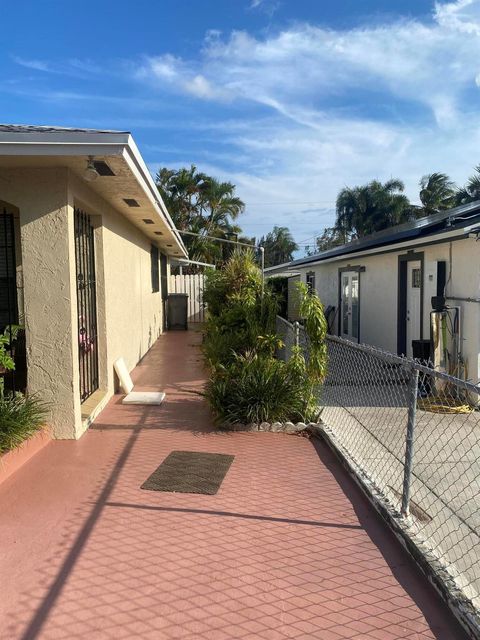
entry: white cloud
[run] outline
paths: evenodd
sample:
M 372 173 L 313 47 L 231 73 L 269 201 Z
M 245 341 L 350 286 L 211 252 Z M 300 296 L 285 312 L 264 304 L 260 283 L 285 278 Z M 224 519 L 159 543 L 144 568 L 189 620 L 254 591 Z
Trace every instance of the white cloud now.
M 27 59 L 17 56 L 12 56 L 12 60 L 21 66 L 35 70 L 40 71 L 47 72 L 51 71 L 50 67 L 48 63 L 44 61 L 36 59 Z
M 141 71 L 142 77 L 171 82 L 178 90 L 209 100 L 237 99 L 252 101 L 268 106 L 293 119 L 302 118 L 307 125 L 305 104 L 321 104 L 325 98 L 345 94 L 349 91 L 371 90 L 387 92 L 393 97 L 423 105 L 431 110 L 440 125 L 448 127 L 458 115 L 459 107 L 457 97 L 466 89 L 474 87 L 480 70 L 479 51 L 480 13 L 478 0 L 461 0 L 455 3 L 436 3 L 433 25 L 412 20 L 341 31 L 330 30 L 306 24 L 296 26 L 260 40 L 244 32 L 234 32 L 224 41 L 218 32 L 209 33 L 199 59 L 194 61 L 183 60 L 166 55 L 148 59 Z
M 49 61 L 38 59 L 26 59 L 20 56 L 12 55 L 12 60 L 17 64 L 24 67 L 37 71 L 45 72 L 80 78 L 85 78 L 94 74 L 98 74 L 104 72 L 105 68 L 88 59 L 81 59 L 75 58 L 63 60 L 61 62 Z
M 405 180 L 409 197 L 418 201 L 418 179 L 425 173 L 443 170 L 462 183 L 479 160 L 480 114 L 475 109 L 475 95 L 480 85 L 480 0 L 432 3 L 432 20 L 426 21 L 408 19 L 345 30 L 328 29 L 308 24 L 297 24 L 278 33 L 257 37 L 243 31 L 226 36 L 211 31 L 196 59 L 186 60 L 164 56 L 148 59 L 142 67 L 142 78 L 204 101 L 231 102 L 237 110 L 244 105 L 256 105 L 271 116 L 255 121 L 246 116 L 238 123 L 216 121 L 216 136 L 222 136 L 222 142 L 237 150 L 241 163 L 230 162 L 227 171 L 221 157 L 184 158 L 235 182 L 248 205 L 244 223 L 248 231 L 261 233 L 280 219 L 293 227 L 297 237 L 318 231 L 332 220 L 336 194 L 344 184 L 357 184 L 376 177 L 383 180 L 395 175 Z M 323 214 L 301 211 L 322 208 Z M 166 63 L 171 71 L 162 71 Z M 283 202 L 284 206 L 267 204 Z
M 169 86 L 175 90 L 188 94 L 200 99 L 211 100 L 224 100 L 228 98 L 228 92 L 223 88 L 216 86 L 204 75 L 196 71 L 196 65 L 188 63 L 177 57 L 168 54 L 154 57 L 147 57 L 144 62 L 136 71 L 136 78 L 148 81 L 154 85 Z M 220 32 L 209 32 L 208 38 L 217 38 Z
M 270 19 L 277 10 L 280 6 L 280 2 L 276 0 L 250 0 L 249 9 L 254 10 L 259 10 L 266 14 Z
M 438 3 L 435 4 L 435 17 L 438 23 L 443 27 L 471 34 L 480 35 L 480 9 L 476 0 L 457 0 L 456 2 Z

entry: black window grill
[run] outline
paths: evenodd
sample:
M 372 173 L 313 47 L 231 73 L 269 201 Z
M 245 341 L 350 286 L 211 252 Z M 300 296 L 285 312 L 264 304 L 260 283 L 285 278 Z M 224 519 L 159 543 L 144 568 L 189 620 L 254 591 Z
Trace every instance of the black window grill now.
M 307 272 L 306 277 L 306 282 L 309 292 L 312 293 L 315 291 L 315 272 L 311 271 L 312 272 Z
M 0 215 L 0 330 L 3 331 L 7 325 L 18 323 L 18 310 L 16 286 L 16 266 L 15 249 L 14 226 L 14 219 L 13 215 L 4 210 Z
M 151 248 L 151 280 L 152 292 L 159 292 L 160 288 L 159 271 L 159 250 L 156 246 L 152 245 Z
M 160 263 L 161 283 L 161 287 L 162 299 L 165 300 L 168 298 L 168 283 L 167 260 L 167 256 L 161 252 L 160 257 Z
M 0 332 L 8 331 L 12 325 L 18 325 L 19 318 L 16 265 L 15 230 L 15 216 L 4 208 L 0 212 Z M 5 389 L 13 391 L 25 391 L 27 382 L 25 332 L 22 327 L 17 333 L 16 338 L 6 347 L 15 363 L 15 369 L 4 374 Z
M 74 216 L 77 298 L 78 330 L 80 387 L 80 396 L 82 402 L 92 395 L 99 387 L 98 346 L 97 313 L 96 282 L 94 231 L 89 215 L 79 209 L 75 209 Z

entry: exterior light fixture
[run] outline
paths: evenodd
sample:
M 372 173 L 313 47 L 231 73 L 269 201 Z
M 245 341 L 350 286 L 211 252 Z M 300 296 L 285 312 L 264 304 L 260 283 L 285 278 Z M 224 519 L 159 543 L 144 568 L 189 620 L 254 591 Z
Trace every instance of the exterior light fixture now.
M 100 176 L 95 166 L 94 161 L 94 156 L 88 156 L 88 161 L 87 166 L 83 174 L 83 178 L 88 182 L 93 182 Z

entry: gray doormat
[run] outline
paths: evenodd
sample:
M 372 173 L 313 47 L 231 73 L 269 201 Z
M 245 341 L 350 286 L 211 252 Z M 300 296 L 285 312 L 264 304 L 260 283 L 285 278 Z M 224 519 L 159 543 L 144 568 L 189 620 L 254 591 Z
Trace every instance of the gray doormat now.
M 167 457 L 142 485 L 141 489 L 156 491 L 190 493 L 212 495 L 216 494 L 235 456 L 223 454 L 186 451 L 173 451 Z

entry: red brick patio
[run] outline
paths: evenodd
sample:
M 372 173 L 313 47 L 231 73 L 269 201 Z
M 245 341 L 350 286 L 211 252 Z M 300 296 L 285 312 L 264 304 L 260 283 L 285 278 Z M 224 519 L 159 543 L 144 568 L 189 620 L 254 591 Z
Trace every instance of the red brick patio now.
M 2 595 L 0 599 L 0 637 L 7 639 L 185 639 L 198 640 L 316 638 L 322 640 L 355 639 L 463 639 L 463 633 L 324 444 L 293 436 L 267 433 L 220 433 L 212 429 L 209 413 L 201 397 L 191 392 L 201 388 L 204 377 L 196 332 L 164 334 L 133 373 L 137 388 L 163 388 L 168 399 L 160 408 L 125 407 L 115 397 L 80 442 L 54 441 L 0 487 L 0 520 Z M 176 449 L 221 452 L 236 456 L 217 496 L 147 492 L 138 488 L 169 452 Z

